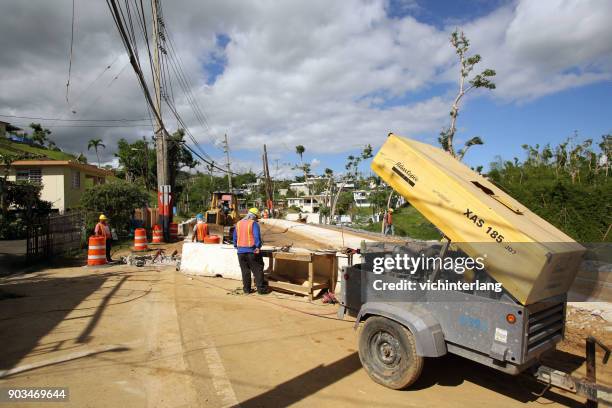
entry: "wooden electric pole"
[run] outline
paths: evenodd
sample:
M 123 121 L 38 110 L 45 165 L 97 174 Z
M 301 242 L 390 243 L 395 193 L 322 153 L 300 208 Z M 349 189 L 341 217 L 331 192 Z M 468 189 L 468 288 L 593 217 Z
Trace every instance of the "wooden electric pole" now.
M 166 135 L 161 120 L 162 116 L 161 107 L 161 86 L 160 41 L 160 19 L 158 13 L 158 0 L 151 0 L 153 31 L 153 69 L 154 99 L 154 106 L 157 113 L 155 116 L 155 135 L 157 166 L 158 204 L 160 220 L 167 243 L 169 236 L 169 225 L 172 214 L 170 193 L 171 194 L 168 177 L 168 153 Z
M 228 182 L 229 192 L 232 192 L 232 182 L 230 164 L 229 147 L 227 135 L 226 133 L 224 136 L 224 151 L 226 155 L 227 167 L 227 172 Z
M 267 152 L 267 148 L 264 143 L 263 152 L 263 168 L 265 180 L 266 202 L 266 209 L 267 207 L 271 218 L 273 218 L 273 190 L 270 176 L 268 159 Z

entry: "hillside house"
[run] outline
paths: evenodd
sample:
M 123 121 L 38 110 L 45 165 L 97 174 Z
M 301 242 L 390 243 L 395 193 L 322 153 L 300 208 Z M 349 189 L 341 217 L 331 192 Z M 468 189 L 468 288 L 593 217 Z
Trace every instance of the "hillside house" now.
M 111 171 L 99 168 L 95 166 L 66 160 L 20 160 L 12 163 L 9 170 L 8 181 L 22 181 L 42 185 L 41 199 L 52 203 L 52 208 L 62 213 L 78 206 L 80 198 L 86 187 L 106 183 L 107 178 L 112 175 Z

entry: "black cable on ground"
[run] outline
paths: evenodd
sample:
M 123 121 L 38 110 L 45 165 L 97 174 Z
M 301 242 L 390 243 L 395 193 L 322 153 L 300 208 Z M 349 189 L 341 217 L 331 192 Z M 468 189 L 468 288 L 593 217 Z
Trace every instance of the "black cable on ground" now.
M 314 317 L 343 322 L 354 324 L 354 322 L 340 319 L 336 318 L 328 317 L 329 315 L 333 315 L 337 313 L 323 314 L 318 314 L 297 309 L 289 306 L 276 303 L 268 301 L 261 297 L 256 297 L 258 296 L 254 294 L 253 299 L 277 306 L 279 306 L 289 310 Z M 216 288 L 220 289 L 224 291 L 228 294 L 234 292 L 221 286 L 213 284 L 213 283 L 199 279 L 200 278 L 196 276 L 191 276 L 201 282 L 206 283 Z M 277 299 L 282 300 L 284 298 L 276 297 Z

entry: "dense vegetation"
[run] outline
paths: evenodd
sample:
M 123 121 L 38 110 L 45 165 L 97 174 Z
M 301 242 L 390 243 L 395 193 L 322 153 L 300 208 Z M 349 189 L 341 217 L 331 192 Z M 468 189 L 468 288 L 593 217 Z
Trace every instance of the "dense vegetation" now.
M 512 161 L 498 160 L 492 164 L 488 176 L 491 180 L 527 207 L 562 230 L 575 239 L 584 242 L 612 242 L 612 233 L 610 229 L 612 222 L 612 176 L 609 171 L 612 152 L 612 135 L 605 135 L 595 146 L 590 138 L 579 144 L 574 137 L 555 147 L 548 145 L 543 147 L 523 145 L 527 157 L 522 163 L 516 158 Z
M 134 209 L 145 205 L 148 200 L 148 196 L 144 189 L 138 185 L 119 180 L 110 183 L 89 187 L 81 197 L 80 205 L 85 210 L 86 216 L 86 227 L 88 231 L 92 231 L 97 221 L 100 214 L 104 214 L 109 217 L 112 225 L 120 233 L 128 231 L 131 219 Z

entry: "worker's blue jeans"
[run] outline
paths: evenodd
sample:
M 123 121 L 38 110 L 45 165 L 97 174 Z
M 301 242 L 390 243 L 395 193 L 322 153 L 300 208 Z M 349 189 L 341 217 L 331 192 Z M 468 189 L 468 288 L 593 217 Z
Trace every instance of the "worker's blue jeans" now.
M 394 234 L 394 226 L 392 225 L 387 225 L 385 229 L 385 234 L 383 235 L 389 235 L 393 236 Z

